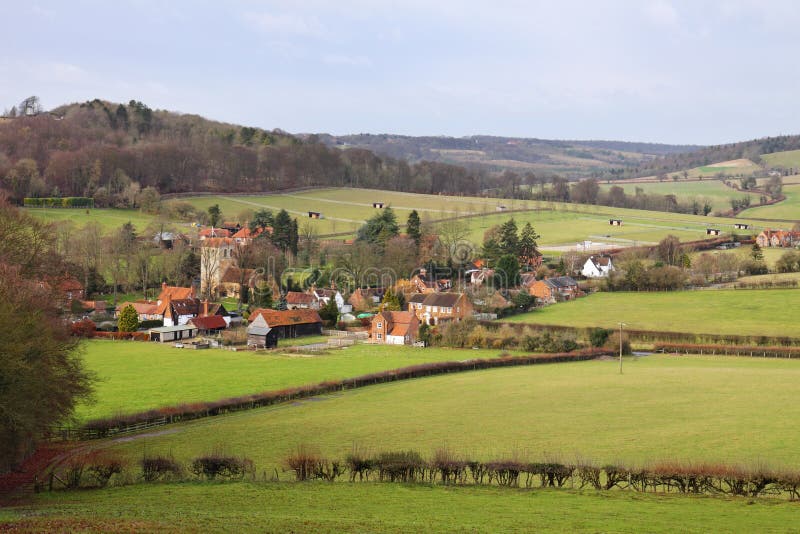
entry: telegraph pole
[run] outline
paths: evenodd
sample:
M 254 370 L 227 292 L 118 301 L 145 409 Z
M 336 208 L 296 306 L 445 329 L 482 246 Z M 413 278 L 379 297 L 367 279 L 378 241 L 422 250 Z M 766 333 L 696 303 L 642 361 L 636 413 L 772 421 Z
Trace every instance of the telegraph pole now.
M 619 332 L 619 374 L 623 374 L 623 370 L 622 366 L 623 364 L 622 360 L 623 352 L 623 327 L 627 324 L 623 322 L 619 322 L 620 331 Z

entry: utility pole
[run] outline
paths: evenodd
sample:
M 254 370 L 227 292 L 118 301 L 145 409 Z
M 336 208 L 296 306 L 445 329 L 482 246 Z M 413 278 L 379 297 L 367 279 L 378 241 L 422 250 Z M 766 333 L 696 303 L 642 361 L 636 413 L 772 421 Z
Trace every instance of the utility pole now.
M 619 332 L 619 374 L 623 374 L 622 362 L 623 350 L 623 327 L 627 324 L 623 322 L 619 322 L 620 331 Z

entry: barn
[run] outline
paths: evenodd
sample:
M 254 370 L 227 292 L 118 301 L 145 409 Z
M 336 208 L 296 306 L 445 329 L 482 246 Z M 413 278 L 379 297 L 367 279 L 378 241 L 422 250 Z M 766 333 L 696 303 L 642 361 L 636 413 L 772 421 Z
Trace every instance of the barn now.
M 618 219 L 609 219 L 609 224 L 613 226 L 622 226 L 622 220 Z
M 749 229 L 749 224 L 740 223 L 736 223 L 735 225 L 734 223 L 734 228 L 740 230 L 745 230 Z
M 318 313 L 312 309 L 303 309 L 285 310 L 281 311 L 269 309 L 256 309 L 251 314 L 251 326 L 259 316 L 262 318 L 268 327 L 274 331 L 277 339 L 286 339 L 312 335 L 320 335 L 322 330 L 322 320 Z
M 373 202 L 372 204 L 373 208 L 380 209 L 381 209 L 384 207 L 384 203 L 382 202 Z
M 308 211 L 308 217 L 314 219 L 322 219 L 323 217 L 322 213 L 320 212 L 312 211 Z
M 712 235 L 717 236 L 721 234 L 721 230 L 717 229 L 709 228 L 707 228 L 706 233 L 708 235 Z

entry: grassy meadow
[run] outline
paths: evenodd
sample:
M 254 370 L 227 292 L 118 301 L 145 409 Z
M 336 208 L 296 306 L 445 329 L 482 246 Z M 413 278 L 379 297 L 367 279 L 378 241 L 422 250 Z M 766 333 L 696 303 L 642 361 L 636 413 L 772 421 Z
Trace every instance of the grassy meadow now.
M 24 210 L 35 217 L 48 222 L 61 222 L 68 221 L 73 223 L 79 228 L 91 222 L 98 223 L 105 230 L 118 230 L 124 223 L 131 222 L 136 228 L 140 232 L 156 220 L 156 217 L 136 209 L 101 208 L 87 210 L 83 209 L 28 208 Z
M 216 449 L 252 458 L 259 470 L 280 469 L 284 456 L 302 443 L 317 448 L 325 456 L 343 459 L 354 446 L 373 452 L 414 449 L 429 457 L 435 449 L 445 446 L 464 455 L 483 460 L 516 457 L 533 461 L 553 457 L 571 460 L 582 458 L 598 464 L 620 462 L 628 465 L 668 459 L 751 464 L 762 461 L 775 466 L 795 465 L 800 441 L 800 405 L 793 401 L 800 375 L 799 361 L 752 358 L 656 355 L 626 359 L 622 376 L 614 359 L 465 372 L 384 384 L 171 426 L 162 433 L 92 443 L 135 460 L 145 453 L 171 453 L 182 462 Z
M 508 322 L 560 325 L 579 327 L 598 326 L 615 329 L 620 321 L 625 322 L 630 329 L 678 332 L 779 336 L 796 335 L 796 326 L 800 320 L 800 309 L 797 305 L 800 293 L 791 289 L 778 290 L 727 290 L 709 291 L 596 293 L 573 301 L 561 303 L 528 313 L 509 317 Z
M 761 158 L 768 166 L 777 166 L 787 168 L 795 168 L 800 167 L 800 150 L 792 150 L 788 151 L 785 151 L 762 155 Z
M 102 490 L 37 495 L 32 502 L 0 510 L 0 530 L 105 532 L 112 531 L 139 532 L 167 531 L 214 532 L 372 532 L 376 533 L 409 532 L 676 532 L 787 531 L 796 521 L 796 504 L 732 499 L 606 492 L 600 493 L 563 490 L 527 490 L 490 487 L 451 487 L 389 484 L 263 483 L 242 482 L 222 484 L 189 483 L 118 487 Z
M 720 180 L 690 181 L 674 181 L 670 179 L 663 182 L 647 183 L 624 183 L 618 185 L 624 188 L 627 195 L 634 195 L 637 188 L 641 188 L 646 195 L 660 195 L 675 194 L 680 202 L 685 202 L 697 199 L 701 202 L 706 199 L 715 211 L 722 211 L 731 209 L 730 199 L 740 199 L 746 196 L 751 196 L 751 202 L 758 202 L 758 197 L 737 191 L 725 185 Z M 608 190 L 615 184 L 601 184 L 601 189 Z
M 795 184 L 791 185 L 784 185 L 783 190 L 786 200 L 773 205 L 753 208 L 744 211 L 741 215 L 745 217 L 772 219 L 782 219 L 796 221 L 800 222 L 800 184 Z M 790 228 L 791 224 L 788 225 L 784 223 L 781 227 Z
M 482 357 L 489 358 L 499 355 L 497 350 L 466 351 L 442 348 L 423 349 L 400 346 L 378 346 L 362 344 L 313 356 L 275 352 L 228 351 L 215 349 L 203 350 L 176 349 L 168 345 L 128 341 L 92 340 L 85 343 L 84 359 L 87 366 L 99 379 L 96 385 L 96 404 L 78 406 L 77 418 L 82 421 L 124 413 L 130 413 L 188 402 L 210 401 L 240 395 L 350 377 L 427 362 Z M 313 337 L 310 342 L 321 340 Z

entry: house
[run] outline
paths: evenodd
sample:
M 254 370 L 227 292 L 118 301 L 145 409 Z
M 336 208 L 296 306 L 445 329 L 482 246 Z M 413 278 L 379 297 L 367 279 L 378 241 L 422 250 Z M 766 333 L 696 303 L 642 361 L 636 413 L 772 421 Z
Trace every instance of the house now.
M 172 326 L 185 325 L 191 318 L 196 317 L 201 314 L 201 302 L 198 298 L 178 299 L 174 299 L 167 297 L 166 300 L 161 301 L 157 306 L 155 315 L 162 320 L 165 326 Z M 205 304 L 207 307 L 207 300 Z
M 761 247 L 792 247 L 800 244 L 800 231 L 789 231 L 765 229 L 757 236 L 756 241 Z
M 166 326 L 150 329 L 148 332 L 150 341 L 160 342 L 162 343 L 167 342 L 178 341 L 195 337 L 197 333 L 197 326 L 185 324 L 184 325 L 170 326 Z
M 336 301 L 337 308 L 340 313 L 350 313 L 352 310 L 352 306 L 346 303 L 341 293 L 334 288 L 328 289 L 320 289 L 313 287 L 310 289 L 310 293 L 318 302 L 319 308 L 326 306 L 332 297 Z
M 313 309 L 317 310 L 320 308 L 318 299 L 314 295 L 306 293 L 292 291 L 288 291 L 285 298 L 287 307 L 289 309 Z
M 282 339 L 293 338 L 310 335 L 320 335 L 322 330 L 322 320 L 316 310 L 308 309 L 284 310 L 282 311 L 261 308 L 253 311 L 251 315 L 251 324 L 258 316 L 262 316 L 268 327 L 275 331 L 277 339 Z
M 247 346 L 255 348 L 272 348 L 277 346 L 278 339 L 276 331 L 269 327 L 263 316 L 257 315 L 247 327 Z
M 163 248 L 168 250 L 173 248 L 178 242 L 188 243 L 188 239 L 183 234 L 171 232 L 162 231 L 155 234 L 153 238 L 154 242 Z
M 472 304 L 480 311 L 491 311 L 503 309 L 510 307 L 514 305 L 508 298 L 499 291 L 490 290 L 483 291 L 479 294 L 472 295 Z
M 251 243 L 253 239 L 257 237 L 266 231 L 268 234 L 272 234 L 273 230 L 273 227 L 266 227 L 266 229 L 256 228 L 255 231 L 251 231 L 249 227 L 244 227 L 235 232 L 231 237 L 236 244 L 243 244 L 247 245 Z
M 163 316 L 157 314 L 158 305 L 156 302 L 144 301 L 135 301 L 137 302 L 121 303 L 119 304 L 115 312 L 115 317 L 119 317 L 122 310 L 129 305 L 133 306 L 140 322 L 144 321 L 163 320 Z
M 379 305 L 385 292 L 385 288 L 379 287 L 381 288 L 357 288 L 350 296 L 347 302 L 351 305 L 353 310 L 360 311 L 368 311 Z
M 451 279 L 438 279 L 434 276 L 429 275 L 425 268 L 421 268 L 410 280 L 410 281 L 419 293 L 428 293 L 446 291 L 452 287 Z
M 214 238 L 230 238 L 232 234 L 230 230 L 223 228 L 217 228 L 211 227 L 209 228 L 205 228 L 200 230 L 198 234 L 199 240 L 203 241 L 207 239 Z
M 473 305 L 464 293 L 430 293 L 428 294 L 414 295 L 408 302 L 408 311 L 414 313 L 420 322 L 424 324 L 433 325 L 439 324 L 443 322 L 455 321 L 457 322 L 472 315 L 473 311 Z
M 220 279 L 217 289 L 220 296 L 226 296 L 232 298 L 240 298 L 243 284 L 247 288 L 252 289 L 255 285 L 257 275 L 254 269 L 243 269 L 233 266 L 229 266 L 225 271 Z M 240 283 L 244 280 L 244 284 Z
M 717 236 L 721 234 L 721 230 L 717 229 L 709 228 L 706 229 L 706 234 L 708 235 L 712 235 Z
M 623 223 L 621 219 L 609 219 L 609 224 L 613 226 L 622 226 Z
M 528 272 L 520 274 L 520 287 L 528 289 L 536 282 L 536 277 L 535 273 Z
M 55 286 L 65 305 L 69 306 L 73 300 L 83 300 L 85 297 L 85 292 L 83 284 L 73 277 L 69 276 L 65 276 L 56 282 Z
M 544 302 L 549 303 L 566 300 L 571 300 L 582 295 L 577 283 L 572 277 L 566 276 L 547 278 L 535 282 L 529 288 L 529 294 Z
M 195 288 L 191 287 L 169 286 L 163 281 L 161 291 L 157 299 L 156 304 L 160 304 L 168 298 L 173 299 L 189 299 L 195 297 Z
M 465 271 L 465 274 L 470 276 L 470 284 L 477 286 L 483 285 L 486 281 L 491 280 L 494 276 L 495 270 L 483 267 L 485 268 L 476 268 Z
M 582 275 L 588 278 L 601 278 L 609 276 L 610 272 L 614 271 L 614 267 L 610 256 L 603 255 L 599 256 L 590 256 L 586 261 L 581 271 Z
M 393 311 L 382 311 L 373 317 L 371 322 L 370 335 L 373 342 L 379 343 L 401 345 L 410 345 L 416 342 L 419 329 L 419 321 L 413 312 Z
M 190 318 L 186 325 L 192 325 L 196 327 L 199 335 L 213 335 L 227 328 L 228 324 L 223 316 L 219 315 L 207 315 L 205 316 L 201 316 Z

